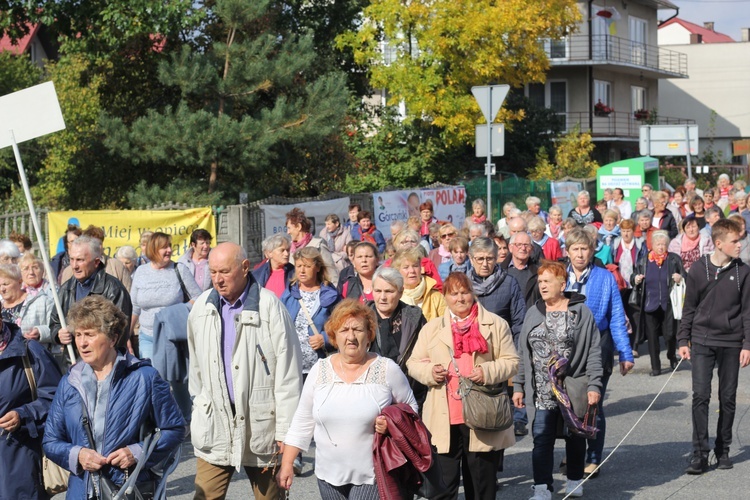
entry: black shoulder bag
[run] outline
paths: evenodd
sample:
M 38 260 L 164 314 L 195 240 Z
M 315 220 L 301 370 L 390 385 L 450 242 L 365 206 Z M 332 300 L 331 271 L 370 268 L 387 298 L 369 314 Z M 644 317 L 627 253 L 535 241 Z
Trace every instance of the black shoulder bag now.
M 180 263 L 176 263 L 174 268 L 177 278 L 178 279 L 183 296 L 183 303 L 188 303 L 191 299 L 189 294 L 184 283 L 178 268 L 179 264 Z

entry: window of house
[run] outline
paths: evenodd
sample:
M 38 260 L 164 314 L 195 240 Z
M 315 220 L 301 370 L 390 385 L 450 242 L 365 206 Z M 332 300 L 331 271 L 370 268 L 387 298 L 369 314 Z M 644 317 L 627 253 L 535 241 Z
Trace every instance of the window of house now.
M 636 111 L 641 110 L 648 109 L 647 100 L 647 93 L 646 88 L 637 86 L 632 86 L 631 89 L 632 111 Z
M 549 102 L 549 106 L 554 112 L 563 113 L 567 112 L 567 83 L 564 81 L 554 81 L 549 84 L 550 97 Z
M 647 54 L 646 50 L 648 41 L 647 37 L 648 29 L 648 23 L 646 20 L 631 16 L 629 19 L 629 30 L 631 45 L 631 62 L 640 65 L 645 65 L 647 60 Z
M 595 105 L 600 102 L 609 107 L 612 107 L 611 96 L 611 83 L 607 81 L 598 80 L 594 80 L 594 100 L 593 104 Z
M 539 107 L 546 107 L 545 90 L 545 84 L 541 83 L 532 83 L 528 85 L 528 97 L 531 103 Z

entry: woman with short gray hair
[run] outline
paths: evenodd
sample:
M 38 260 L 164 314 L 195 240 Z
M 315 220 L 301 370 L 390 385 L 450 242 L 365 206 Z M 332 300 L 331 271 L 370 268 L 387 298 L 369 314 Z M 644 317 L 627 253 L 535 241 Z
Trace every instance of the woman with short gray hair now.
M 17 264 L 19 259 L 21 255 L 19 250 L 17 246 L 12 241 L 8 240 L 0 240 L 0 264 Z
M 577 206 L 569 212 L 568 217 L 573 218 L 580 227 L 597 222 L 601 224 L 603 221 L 602 217 L 599 211 L 590 205 L 590 194 L 584 190 L 578 193 L 577 198 Z
M 661 375 L 661 368 L 659 336 L 663 336 L 667 344 L 667 355 L 672 370 L 677 366 L 676 343 L 677 322 L 674 318 L 670 296 L 670 292 L 673 286 L 680 283 L 686 275 L 680 256 L 667 251 L 670 238 L 665 230 L 656 230 L 651 237 L 652 250 L 640 257 L 631 276 L 631 282 L 634 288 L 632 293 L 636 295 L 641 312 L 637 332 L 645 332 L 651 361 L 651 376 Z M 643 341 L 639 338 L 636 342 Z
M 373 295 L 374 299 L 370 304 L 378 319 L 377 324 L 376 337 L 370 347 L 370 351 L 391 359 L 398 365 L 407 376 L 420 410 L 427 393 L 427 387 L 409 378 L 406 367 L 406 363 L 410 356 L 420 331 L 427 322 L 420 307 L 409 305 L 400 300 L 404 290 L 404 280 L 400 272 L 394 268 L 382 266 L 373 274 Z
M 265 239 L 262 243 L 262 249 L 265 259 L 257 268 L 252 271 L 253 276 L 261 286 L 270 290 L 280 298 L 288 287 L 294 273 L 295 268 L 290 262 L 290 243 L 288 237 L 282 234 L 276 234 Z
M 506 240 L 509 239 L 510 235 L 508 224 L 509 220 L 513 217 L 511 214 L 513 210 L 517 210 L 520 215 L 520 212 L 514 202 L 506 202 L 503 206 L 503 216 L 497 223 L 497 232 L 503 235 Z
M 486 207 L 485 202 L 481 199 L 475 199 L 472 203 L 472 215 L 466 218 L 464 223 L 464 227 L 469 228 L 473 224 L 482 224 L 488 220 L 486 212 Z

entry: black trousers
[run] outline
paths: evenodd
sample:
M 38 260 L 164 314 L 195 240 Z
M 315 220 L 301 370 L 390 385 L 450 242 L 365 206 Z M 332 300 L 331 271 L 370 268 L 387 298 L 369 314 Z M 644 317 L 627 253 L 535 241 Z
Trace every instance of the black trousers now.
M 651 366 L 652 370 L 661 370 L 660 353 L 660 336 L 665 336 L 667 347 L 667 357 L 670 361 L 675 358 L 676 340 L 674 336 L 666 340 L 664 326 L 665 328 L 666 312 L 660 308 L 652 312 L 642 312 L 645 328 L 645 332 L 648 343 L 648 348 L 651 361 Z
M 461 477 L 463 477 L 463 481 L 466 500 L 495 500 L 497 487 L 496 475 L 502 452 L 501 450 L 485 452 L 469 452 L 470 430 L 465 424 L 450 425 L 450 448 L 448 453 L 437 455 L 440 464 L 447 489 L 445 493 L 435 498 L 439 500 L 455 500 L 458 495 L 458 490 Z
M 735 413 L 741 347 L 712 347 L 693 343 L 691 353 L 693 394 L 692 407 L 693 433 L 693 451 L 707 454 L 710 450 L 708 436 L 708 422 L 709 404 L 711 396 L 711 385 L 714 367 L 718 368 L 719 415 L 714 449 L 718 451 L 720 456 L 724 451 L 728 453 L 732 438 L 732 430 Z

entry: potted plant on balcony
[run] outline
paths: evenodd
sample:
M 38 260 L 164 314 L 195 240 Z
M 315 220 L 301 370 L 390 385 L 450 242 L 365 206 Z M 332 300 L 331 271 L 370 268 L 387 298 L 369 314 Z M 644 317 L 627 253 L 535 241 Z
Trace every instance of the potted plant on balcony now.
M 594 115 L 600 117 L 607 117 L 614 109 L 606 105 L 600 100 L 594 105 Z
M 639 121 L 645 121 L 649 120 L 650 116 L 650 112 L 646 109 L 639 109 L 635 111 L 634 112 L 634 118 Z

